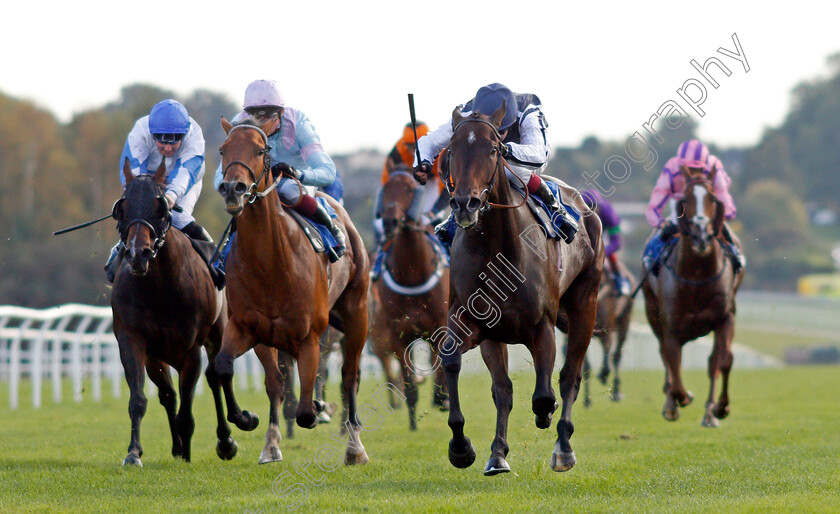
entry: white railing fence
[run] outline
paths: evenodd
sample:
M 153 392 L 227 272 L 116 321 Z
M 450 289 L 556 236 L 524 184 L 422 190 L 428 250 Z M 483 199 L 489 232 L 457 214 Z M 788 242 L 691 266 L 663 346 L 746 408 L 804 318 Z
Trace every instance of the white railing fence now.
M 82 402 L 83 394 L 89 391 L 91 399 L 101 402 L 103 381 L 110 381 L 111 394 L 118 399 L 121 395 L 125 381 L 116 339 L 112 330 L 112 308 L 75 304 L 67 305 L 41 310 L 12 306 L 0 306 L 0 381 L 8 383 L 9 405 L 13 411 L 19 407 L 20 385 L 25 378 L 31 381 L 33 407 L 41 408 L 44 384 L 48 379 L 51 386 L 53 403 L 61 403 L 63 379 L 67 378 L 71 380 L 74 402 Z M 235 361 L 236 386 L 240 389 L 248 388 L 249 380 L 253 389 L 263 388 L 263 369 L 254 353 L 250 351 Z M 147 378 L 146 387 L 149 397 L 155 392 L 155 386 Z M 202 377 L 198 382 L 197 393 L 202 394 L 206 382 Z M 202 358 L 206 366 L 206 355 L 202 351 Z M 89 388 L 84 387 L 84 381 L 90 381 Z

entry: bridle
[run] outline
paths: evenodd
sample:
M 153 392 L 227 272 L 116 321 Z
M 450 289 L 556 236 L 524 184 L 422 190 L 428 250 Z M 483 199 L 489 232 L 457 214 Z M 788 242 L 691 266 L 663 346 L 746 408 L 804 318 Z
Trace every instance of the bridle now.
M 525 194 L 522 201 L 516 205 L 499 204 L 488 201 L 491 195 L 503 168 L 511 169 L 503 155 L 503 144 L 501 136 L 496 126 L 488 120 L 477 117 L 470 116 L 461 120 L 454 126 L 452 139 L 455 139 L 455 134 L 459 128 L 467 123 L 480 123 L 490 126 L 496 138 L 497 159 L 490 182 L 487 186 L 478 196 L 482 203 L 478 213 L 483 214 L 491 208 L 502 209 L 514 209 L 520 207 L 525 204 L 529 195 L 527 185 L 514 173 L 512 173 L 522 184 Z M 451 197 L 453 195 L 455 186 L 448 168 L 444 180 Z M 451 151 L 447 148 L 447 159 L 451 158 Z
M 272 148 L 268 143 L 268 137 L 262 129 L 254 125 L 248 123 L 234 126 L 228 133 L 228 137 L 235 131 L 241 129 L 252 129 L 257 131 L 260 135 L 263 141 L 263 146 L 258 153 L 263 156 L 263 168 L 258 178 L 250 166 L 245 162 L 238 160 L 232 161 L 226 165 L 223 171 L 223 177 L 225 176 L 229 168 L 235 165 L 239 165 L 245 168 L 249 173 L 253 181 L 244 195 L 250 205 L 256 201 L 265 197 L 277 186 L 284 175 L 280 174 L 264 191 L 255 191 L 257 184 L 261 184 L 271 168 L 270 164 L 269 153 Z
M 396 229 L 401 230 L 406 229 L 416 231 L 424 232 L 425 228 L 421 222 L 422 215 L 421 210 L 424 191 L 420 186 L 416 186 L 412 191 L 412 203 L 405 211 L 401 217 L 397 219 L 397 224 Z M 403 175 L 410 178 L 412 182 L 417 183 L 410 172 L 398 171 L 394 171 L 389 174 L 389 179 L 394 176 Z M 391 202 L 386 205 L 381 206 L 382 211 L 378 215 L 383 211 L 397 202 Z M 389 241 L 393 236 L 385 238 Z
M 166 214 L 163 219 L 164 225 L 160 232 L 145 218 L 138 218 L 132 219 L 124 229 L 121 229 L 119 225 L 122 220 L 119 213 L 121 205 L 125 202 L 126 197 L 124 196 L 115 202 L 112 209 L 112 217 L 118 221 L 118 228 L 120 232 L 120 240 L 125 243 L 132 226 L 137 224 L 142 225 L 148 228 L 152 236 L 152 254 L 151 258 L 154 259 L 159 251 L 164 245 L 166 235 L 171 227 L 172 214 L 164 195 L 157 195 L 157 200 L 163 203 L 166 208 Z

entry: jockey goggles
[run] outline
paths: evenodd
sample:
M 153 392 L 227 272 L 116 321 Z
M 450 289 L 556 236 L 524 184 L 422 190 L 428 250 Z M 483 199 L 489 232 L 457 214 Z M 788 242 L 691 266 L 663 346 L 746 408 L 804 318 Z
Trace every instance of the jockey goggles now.
M 253 108 L 249 108 L 245 109 L 246 113 L 257 121 L 260 122 L 264 122 L 279 117 L 279 111 L 275 109 Z
M 163 134 L 153 134 L 153 138 L 158 142 L 162 144 L 168 145 L 172 145 L 176 144 L 182 140 L 185 134 L 169 133 Z

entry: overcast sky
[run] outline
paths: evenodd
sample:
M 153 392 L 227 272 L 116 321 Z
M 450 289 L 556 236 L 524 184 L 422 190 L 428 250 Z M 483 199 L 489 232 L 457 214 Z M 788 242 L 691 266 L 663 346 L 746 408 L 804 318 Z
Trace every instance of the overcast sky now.
M 341 153 L 363 148 L 390 149 L 409 118 L 406 93 L 414 92 L 418 118 L 436 127 L 448 119 L 454 106 L 469 99 L 482 84 L 500 82 L 517 91 L 539 94 L 549 123 L 549 138 L 554 145 L 578 145 L 586 135 L 622 141 L 638 129 L 669 99 L 682 104 L 700 122 L 700 136 L 723 147 L 755 144 L 765 128 L 778 125 L 790 107 L 791 90 L 797 83 L 827 75 L 826 57 L 840 50 L 837 21 L 840 8 L 832 2 L 736 2 L 730 1 L 676 2 L 437 1 L 414 2 L 250 1 L 82 2 L 5 2 L 2 10 L 0 92 L 31 100 L 66 121 L 77 112 L 117 100 L 122 86 L 142 81 L 186 96 L 198 87 L 221 92 L 239 105 L 247 83 L 256 78 L 274 78 L 281 86 L 289 104 L 308 113 L 329 153 Z M 707 89 L 702 118 L 692 111 L 676 91 L 693 78 Z M 732 73 L 728 76 L 714 66 L 710 73 L 720 86 L 713 89 L 689 63 L 693 59 L 701 64 L 716 56 Z M 750 71 L 739 61 L 718 52 L 719 47 L 736 53 L 732 35 L 736 33 Z M 685 92 L 696 99 L 702 91 L 695 84 Z

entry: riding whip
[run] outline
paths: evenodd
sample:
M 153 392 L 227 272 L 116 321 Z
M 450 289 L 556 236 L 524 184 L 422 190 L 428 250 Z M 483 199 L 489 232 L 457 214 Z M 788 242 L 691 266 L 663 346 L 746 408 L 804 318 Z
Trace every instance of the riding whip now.
M 422 161 L 421 156 L 419 150 L 418 139 L 416 129 L 416 120 L 414 102 L 413 94 L 408 92 L 408 100 L 410 112 L 410 117 L 415 140 L 415 152 L 417 160 L 418 166 Z
M 108 214 L 106 216 L 66 228 L 55 231 L 52 235 L 58 235 L 79 229 L 89 226 L 102 221 L 106 219 L 111 218 L 114 214 Z M 178 212 L 182 212 L 182 208 L 176 205 L 171 210 Z

